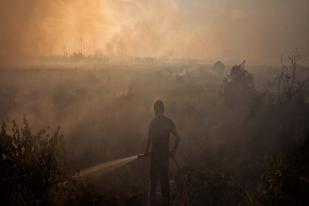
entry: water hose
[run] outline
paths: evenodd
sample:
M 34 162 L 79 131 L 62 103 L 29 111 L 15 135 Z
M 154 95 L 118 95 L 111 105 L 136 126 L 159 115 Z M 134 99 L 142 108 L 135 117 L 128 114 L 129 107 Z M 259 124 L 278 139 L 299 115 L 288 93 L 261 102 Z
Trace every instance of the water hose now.
M 187 185 L 186 178 L 183 174 L 181 169 L 175 157 L 173 155 L 171 158 L 173 161 L 176 167 L 178 173 L 181 180 L 182 187 L 181 196 L 182 200 L 181 198 L 181 206 L 189 206 L 189 201 L 188 190 Z

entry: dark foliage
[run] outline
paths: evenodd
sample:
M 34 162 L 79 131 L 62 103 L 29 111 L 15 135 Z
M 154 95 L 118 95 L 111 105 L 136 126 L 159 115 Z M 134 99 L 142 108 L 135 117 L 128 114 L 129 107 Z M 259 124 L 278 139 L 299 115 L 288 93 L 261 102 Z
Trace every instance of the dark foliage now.
M 116 193 L 112 194 L 98 194 L 93 186 L 83 179 L 74 179 L 69 176 L 64 160 L 63 151 L 63 137 L 59 132 L 59 127 L 53 134 L 49 134 L 46 130 L 41 130 L 34 135 L 31 130 L 26 119 L 24 119 L 24 123 L 22 128 L 18 127 L 15 121 L 7 122 L 2 123 L 0 137 L 0 191 L 0 199 L 1 205 L 55 205 L 59 206 L 66 205 L 100 205 L 109 206 L 132 205 L 141 205 L 141 201 L 139 197 L 128 196 L 127 194 L 116 195 Z
M 231 70 L 229 75 L 225 78 L 224 79 L 222 87 L 222 97 L 223 95 L 225 105 L 229 106 L 230 107 L 237 107 L 248 104 L 252 103 L 255 99 L 256 95 L 256 91 L 253 77 L 244 67 L 244 63 L 239 65 L 233 66 Z
M 288 72 L 283 75 L 281 79 L 275 79 L 275 87 L 272 94 L 266 95 L 256 89 L 253 75 L 248 72 L 243 64 L 232 67 L 230 73 L 223 81 L 221 97 L 224 102 L 223 107 L 214 100 L 212 105 L 208 102 L 214 99 L 207 96 L 207 88 L 204 84 L 194 85 L 190 75 L 185 81 L 168 80 L 175 83 L 169 94 L 171 102 L 182 102 L 181 106 L 171 108 L 178 120 L 187 119 L 178 127 L 182 129 L 188 127 L 183 142 L 189 141 L 184 156 L 190 156 L 183 162 L 187 165 L 180 170 L 185 176 L 181 177 L 176 172 L 171 180 L 172 198 L 172 205 L 183 205 L 183 179 L 184 177 L 190 205 L 215 205 L 264 206 L 309 205 L 307 198 L 309 186 L 309 134 L 309 107 L 305 100 L 308 94 L 304 81 L 299 81 L 296 77 L 296 64 L 292 64 Z M 147 197 L 147 181 L 143 172 L 147 169 L 138 165 L 127 170 L 119 171 L 100 179 L 100 184 L 91 184 L 87 181 L 71 178 L 64 163 L 62 137 L 57 130 L 52 136 L 44 130 L 34 134 L 30 129 L 26 120 L 20 129 L 14 121 L 9 123 L 3 123 L 0 136 L 0 165 L 1 203 L 8 205 L 89 205 L 119 206 L 126 205 L 145 205 Z M 87 90 L 77 90 L 72 93 L 64 89 L 60 90 L 66 92 L 55 93 L 55 100 L 57 108 L 62 112 L 81 96 L 87 94 Z M 134 94 L 132 98 L 117 98 L 117 107 L 126 105 L 139 95 Z M 82 132 L 91 136 L 91 126 L 85 124 L 81 129 L 74 132 L 74 136 Z M 112 118 L 117 115 L 112 114 L 107 118 Z M 131 151 L 136 151 L 135 141 L 134 146 Z M 100 147 L 109 148 L 104 143 Z M 117 136 L 111 132 L 111 137 Z M 134 105 L 140 100 L 136 99 Z M 126 116 L 132 116 L 131 112 Z M 91 158 L 85 158 L 87 162 Z
M 183 168 L 187 178 L 188 189 L 189 191 L 190 204 L 198 206 L 201 205 L 211 205 L 215 206 L 226 205 L 239 205 L 243 201 L 247 201 L 248 196 L 246 192 L 233 177 L 233 175 L 228 172 L 224 171 L 214 170 L 212 171 L 206 168 L 195 169 L 192 167 Z
M 217 61 L 213 66 L 216 72 L 220 73 L 224 71 L 225 70 L 225 66 L 223 62 L 219 61 Z
M 48 205 L 52 201 L 50 192 L 55 185 L 64 180 L 61 152 L 62 144 L 62 137 L 59 133 L 59 129 L 52 135 L 48 134 L 44 129 L 35 134 L 32 133 L 25 118 L 23 127 L 19 128 L 15 121 L 11 121 L 9 130 L 7 123 L 2 123 L 0 137 L 0 152 L 1 156 L 0 161 L 1 202 L 7 205 Z
M 303 153 L 301 152 L 297 154 L 279 154 L 269 155 L 266 160 L 267 164 L 266 170 L 262 177 L 262 188 L 257 197 L 259 205 L 268 206 L 281 206 L 296 205 L 294 206 L 308 205 L 309 201 L 307 196 L 309 193 L 309 185 L 308 176 L 309 172 L 306 168 L 309 162 L 308 159 L 303 159 Z

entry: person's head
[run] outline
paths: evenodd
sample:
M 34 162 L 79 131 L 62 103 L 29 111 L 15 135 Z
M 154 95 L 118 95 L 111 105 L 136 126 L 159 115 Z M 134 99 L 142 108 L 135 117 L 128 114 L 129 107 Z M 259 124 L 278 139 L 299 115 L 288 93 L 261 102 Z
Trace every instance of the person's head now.
M 164 113 L 164 104 L 161 100 L 157 100 L 154 104 L 154 109 L 155 115 L 159 115 Z

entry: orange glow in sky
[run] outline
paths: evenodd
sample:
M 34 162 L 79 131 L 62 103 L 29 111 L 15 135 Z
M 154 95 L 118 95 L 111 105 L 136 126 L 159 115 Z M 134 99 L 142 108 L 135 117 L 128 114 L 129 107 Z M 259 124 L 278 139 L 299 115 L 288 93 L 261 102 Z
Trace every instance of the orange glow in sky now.
M 211 60 L 217 59 L 228 60 L 239 60 L 246 59 L 254 63 L 275 62 L 280 61 L 280 56 L 289 50 L 297 48 L 307 51 L 309 47 L 309 25 L 307 21 L 309 12 L 309 2 L 305 0 L 257 1 L 249 0 L 198 0 L 194 1 L 184 0 L 48 0 L 44 1 L 28 0 L 3 0 L 0 9 L 0 41 L 2 46 L 0 50 L 0 58 L 7 59 L 11 56 L 26 56 L 61 55 L 65 52 L 70 53 L 83 51 L 84 55 L 98 53 L 109 56 L 144 56 L 182 58 L 195 58 Z

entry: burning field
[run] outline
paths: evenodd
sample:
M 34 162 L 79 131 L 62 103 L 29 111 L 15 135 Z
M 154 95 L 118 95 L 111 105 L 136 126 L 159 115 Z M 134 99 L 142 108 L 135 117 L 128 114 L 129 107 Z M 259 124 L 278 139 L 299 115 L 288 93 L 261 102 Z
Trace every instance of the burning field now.
M 44 65 L 47 69 L 42 68 L 1 70 L 1 100 L 0 109 L 3 122 L 2 137 L 2 154 L 3 175 L 15 172 L 16 178 L 10 181 L 19 181 L 21 171 L 8 167 L 12 164 L 21 166 L 27 162 L 28 167 L 24 174 L 35 169 L 36 173 L 23 180 L 28 181 L 40 182 L 40 176 L 49 175 L 53 180 L 43 189 L 52 195 L 43 198 L 38 192 L 28 197 L 28 190 L 34 192 L 41 187 L 33 183 L 23 184 L 22 193 L 25 202 L 36 198 L 44 204 L 53 200 L 60 204 L 71 202 L 81 205 L 83 201 L 95 201 L 95 204 L 144 205 L 147 197 L 149 163 L 147 158 L 125 157 L 142 153 L 146 143 L 148 125 L 153 116 L 152 107 L 154 100 L 161 99 L 166 103 L 167 115 L 173 118 L 182 137 L 177 159 L 185 176 L 190 204 L 198 205 L 206 202 L 221 205 L 225 201 L 230 201 L 234 204 L 250 204 L 277 200 L 274 192 L 261 177 L 280 182 L 273 183 L 281 192 L 281 181 L 290 181 L 283 178 L 299 178 L 297 185 L 306 191 L 308 188 L 306 164 L 298 165 L 297 161 L 305 161 L 307 132 L 306 120 L 308 109 L 306 93 L 307 69 L 303 67 L 297 67 L 297 85 L 305 84 L 303 88 L 295 85 L 290 91 L 291 81 L 281 75 L 290 75 L 290 65 L 284 68 L 240 65 L 234 67 L 213 65 L 204 62 L 153 60 L 129 63 L 103 63 L 75 68 L 54 69 L 55 64 Z M 171 163 L 171 177 L 172 197 L 175 204 L 182 204 L 182 180 L 176 167 Z M 37 165 L 40 161 L 44 161 L 43 168 L 55 168 L 50 171 L 43 172 Z M 279 179 L 271 170 L 283 172 L 283 176 Z M 264 197 L 261 192 L 261 188 L 273 197 Z M 20 190 L 7 185 L 11 189 L 9 195 Z M 48 157 L 40 156 L 46 151 L 52 150 Z M 31 147 L 33 143 L 37 151 L 33 153 Z M 254 199 L 257 194 L 262 200 Z M 227 199 L 217 199 L 218 195 Z M 60 131 L 54 133 L 60 125 Z M 13 140 L 4 140 L 12 136 Z M 280 91 L 277 89 L 280 81 Z
M 25 206 L 70 205 L 139 206 L 155 203 L 160 199 L 163 205 L 198 206 L 202 205 L 223 206 L 296 206 L 309 205 L 309 97 L 308 26 L 309 2 L 305 0 L 260 1 L 246 0 L 195 0 L 44 0 L 0 0 L 0 205 Z M 155 187 L 159 179 L 160 190 Z

